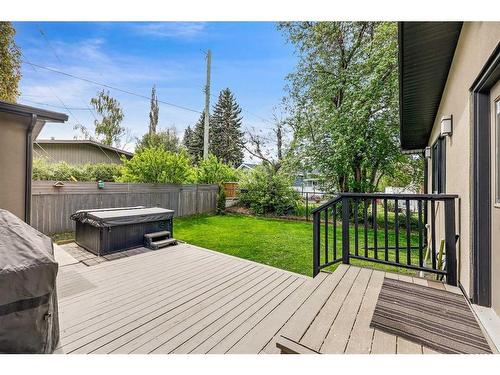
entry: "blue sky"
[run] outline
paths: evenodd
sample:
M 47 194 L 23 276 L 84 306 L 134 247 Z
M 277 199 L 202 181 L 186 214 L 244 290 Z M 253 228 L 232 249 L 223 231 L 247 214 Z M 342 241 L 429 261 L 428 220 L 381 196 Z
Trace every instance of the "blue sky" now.
M 17 31 L 16 41 L 22 50 L 24 60 L 95 81 L 149 96 L 152 85 L 156 83 L 159 99 L 197 110 L 202 111 L 204 106 L 205 62 L 204 51 L 210 48 L 212 52 L 212 93 L 216 96 L 221 89 L 230 87 L 243 109 L 243 128 L 269 129 L 270 124 L 262 119 L 271 119 L 273 106 L 278 105 L 284 94 L 285 76 L 295 68 L 296 60 L 292 46 L 288 44 L 274 23 L 266 22 L 194 23 L 169 22 L 141 23 L 109 22 L 105 23 L 45 22 L 16 22 L 15 26 Z M 90 99 L 102 88 L 93 84 L 23 64 L 20 103 L 31 105 L 68 113 L 70 118 L 67 124 L 47 124 L 40 137 L 70 139 L 77 133 L 72 128 L 76 121 L 92 128 L 94 117 L 88 109 Z M 111 94 L 121 102 L 125 116 L 123 125 L 129 129 L 133 137 L 140 136 L 147 131 L 149 106 L 148 100 L 111 90 Z M 186 127 L 195 123 L 200 114 L 160 104 L 159 127 L 164 128 L 175 126 L 180 136 Z M 38 103 L 43 103 L 64 108 L 45 106 Z M 133 148 L 133 141 L 125 147 Z M 215 103 L 216 97 L 212 96 L 211 101 Z

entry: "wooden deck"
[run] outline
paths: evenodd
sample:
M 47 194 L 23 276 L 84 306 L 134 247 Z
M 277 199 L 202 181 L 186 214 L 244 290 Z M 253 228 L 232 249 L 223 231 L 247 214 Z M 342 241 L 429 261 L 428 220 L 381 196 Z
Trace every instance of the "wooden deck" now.
M 455 287 L 451 287 L 442 283 L 405 275 L 399 275 L 371 269 L 345 265 L 341 264 L 334 272 L 328 275 L 303 305 L 299 308 L 279 334 L 278 345 L 283 352 L 344 354 L 427 354 L 436 353 L 435 351 L 397 336 L 392 335 L 370 328 L 371 320 L 384 277 L 393 278 L 426 286 L 446 289 L 452 292 L 461 294 L 460 289 Z
M 102 263 L 89 267 L 79 263 L 61 267 L 58 278 L 58 288 L 61 334 L 59 353 L 280 353 L 277 343 L 284 344 L 282 336 L 308 348 L 313 352 L 352 353 L 433 353 L 429 349 L 400 338 L 370 329 L 369 325 L 384 276 L 393 277 L 429 286 L 426 280 L 395 275 L 369 269 L 342 265 L 333 273 L 321 273 L 314 279 L 186 244 Z M 439 288 L 447 287 L 440 283 L 432 283 Z
M 58 289 L 61 335 L 60 353 L 212 353 L 237 352 L 245 338 L 245 351 L 257 353 L 263 349 L 283 325 L 300 302 L 296 296 L 314 282 L 310 278 L 245 260 L 188 245 L 180 245 L 99 264 L 89 267 L 80 263 L 61 267 L 58 278 Z

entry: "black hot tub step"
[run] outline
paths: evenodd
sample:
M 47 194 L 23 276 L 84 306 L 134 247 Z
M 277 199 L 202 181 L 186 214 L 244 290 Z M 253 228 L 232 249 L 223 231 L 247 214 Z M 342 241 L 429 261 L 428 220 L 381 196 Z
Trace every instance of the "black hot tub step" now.
M 166 239 L 157 241 L 153 241 L 149 244 L 150 248 L 155 250 L 161 248 L 171 245 L 173 245 L 177 244 L 177 240 L 173 238 L 170 238 Z
M 153 239 L 161 237 L 171 238 L 171 232 L 169 231 L 158 231 L 160 232 L 149 233 L 144 235 L 145 238 L 149 239 Z

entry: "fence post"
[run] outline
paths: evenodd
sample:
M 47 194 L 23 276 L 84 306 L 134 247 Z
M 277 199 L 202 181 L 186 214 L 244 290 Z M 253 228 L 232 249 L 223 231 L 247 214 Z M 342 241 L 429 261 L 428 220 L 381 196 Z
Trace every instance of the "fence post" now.
M 446 255 L 446 280 L 449 285 L 457 286 L 457 269 L 456 246 L 455 216 L 455 199 L 446 199 L 444 203 L 445 207 L 445 233 Z
M 349 264 L 349 225 L 349 197 L 342 197 L 342 262 L 345 264 Z
M 320 253 L 320 215 L 318 211 L 313 214 L 313 278 L 319 273 Z

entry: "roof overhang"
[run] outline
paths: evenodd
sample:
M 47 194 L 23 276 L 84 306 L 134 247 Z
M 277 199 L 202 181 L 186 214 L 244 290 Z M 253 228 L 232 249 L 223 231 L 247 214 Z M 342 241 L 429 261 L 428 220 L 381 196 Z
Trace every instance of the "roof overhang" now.
M 445 86 L 462 26 L 462 22 L 399 22 L 398 27 L 399 55 L 399 92 L 400 128 L 401 149 L 406 150 L 420 150 L 426 147 L 429 139 Z
M 43 127 L 46 122 L 55 122 L 62 123 L 68 120 L 68 116 L 65 114 L 46 110 L 38 108 L 15 103 L 0 101 L 0 112 L 7 113 L 25 118 L 28 125 L 35 115 L 36 117 L 36 122 L 32 130 L 32 134 L 34 140 L 41 131 Z
M 64 122 L 68 120 L 68 115 L 61 113 L 24 105 L 15 103 L 0 101 L 0 112 L 6 112 L 16 114 L 18 115 L 31 117 L 34 114 L 41 120 L 48 122 Z

